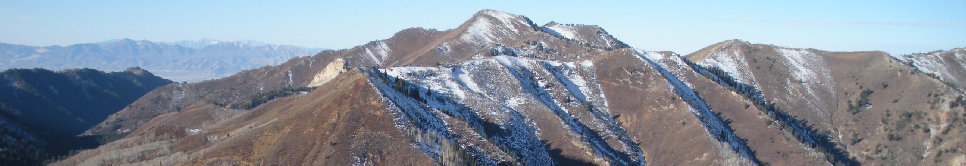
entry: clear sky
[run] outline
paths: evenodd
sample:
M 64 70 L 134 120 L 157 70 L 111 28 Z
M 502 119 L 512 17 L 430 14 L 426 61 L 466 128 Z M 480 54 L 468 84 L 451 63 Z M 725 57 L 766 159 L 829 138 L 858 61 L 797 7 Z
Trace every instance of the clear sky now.
M 732 39 L 791 47 L 812 48 L 834 51 L 880 50 L 898 54 L 966 47 L 966 0 L 932 1 L 744 1 L 740 3 L 719 1 L 486 1 L 283 1 L 209 1 L 187 0 L 143 1 L 122 0 L 114 1 L 46 1 L 0 0 L 0 42 L 40 46 L 84 43 L 126 38 L 166 42 L 207 38 L 219 40 L 255 40 L 270 43 L 337 49 L 346 48 L 389 37 L 397 31 L 411 27 L 422 27 L 442 30 L 455 28 L 481 9 L 494 9 L 526 16 L 538 24 L 554 21 L 565 23 L 592 24 L 601 26 L 617 38 L 634 47 L 649 50 L 670 50 L 684 55 L 720 41 Z

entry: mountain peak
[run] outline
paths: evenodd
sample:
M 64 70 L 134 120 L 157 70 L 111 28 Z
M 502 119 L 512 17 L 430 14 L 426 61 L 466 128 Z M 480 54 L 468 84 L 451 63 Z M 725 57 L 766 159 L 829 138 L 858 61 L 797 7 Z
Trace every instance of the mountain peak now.
M 137 75 L 142 75 L 146 73 L 149 74 L 151 73 L 139 67 L 131 67 L 126 69 L 125 68 L 124 72 L 128 72 Z
M 532 26 L 530 19 L 524 16 L 505 12 L 496 10 L 488 9 L 483 9 L 485 10 L 478 11 L 473 17 L 470 21 L 476 21 L 483 18 L 489 18 L 496 19 L 493 21 L 498 21 L 498 24 L 506 26 L 521 25 Z
M 495 10 L 486 9 L 478 12 L 468 21 L 461 26 L 461 29 L 465 29 L 465 34 L 459 38 L 468 42 L 496 43 L 508 38 L 509 37 L 517 36 L 527 31 L 533 31 L 535 26 L 533 24 L 529 19 L 523 16 Z
M 748 45 L 752 44 L 750 42 L 739 39 L 730 39 L 732 40 L 727 40 L 720 42 L 717 44 L 714 45 L 720 45 L 718 44 L 724 45 L 728 45 L 732 46 L 737 45 Z
M 690 54 L 686 56 L 688 60 L 695 61 L 700 61 L 709 58 L 714 54 L 726 49 L 734 48 L 738 47 L 751 45 L 751 43 L 749 42 L 738 39 L 730 39 L 732 40 L 727 40 L 719 42 L 701 49 Z
M 488 16 L 496 18 L 513 18 L 522 17 L 522 16 L 505 12 L 491 9 L 483 9 L 474 14 L 475 17 L 484 16 Z

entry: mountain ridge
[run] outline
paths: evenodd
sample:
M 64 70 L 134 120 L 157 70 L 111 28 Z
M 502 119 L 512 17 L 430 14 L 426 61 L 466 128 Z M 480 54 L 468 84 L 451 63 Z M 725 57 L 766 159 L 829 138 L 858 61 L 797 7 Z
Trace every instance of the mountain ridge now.
M 314 56 L 294 58 L 282 64 L 244 71 L 221 79 L 158 88 L 85 133 L 91 135 L 129 133 L 125 138 L 61 161 L 53 165 L 180 163 L 205 164 L 290 164 L 294 162 L 337 165 L 402 163 L 471 164 L 560 164 L 564 161 L 600 165 L 792 165 L 805 163 L 809 165 L 908 164 L 936 165 L 961 163 L 964 155 L 951 149 L 962 148 L 966 110 L 954 105 L 962 93 L 895 60 L 883 52 L 834 52 L 753 44 L 737 40 L 724 41 L 685 57 L 671 52 L 651 52 L 606 42 L 610 35 L 598 27 L 574 32 L 579 40 L 545 30 L 525 17 L 492 10 L 482 10 L 455 29 L 441 31 L 418 28 L 403 29 L 392 37 L 347 49 L 322 51 Z M 375 121 L 355 118 L 353 111 L 382 118 Z M 715 63 L 715 58 L 731 59 L 736 63 Z M 348 129 L 348 125 L 370 127 L 364 130 Z M 374 151 L 372 148 L 391 147 L 389 151 Z M 341 105 L 322 108 L 305 105 Z M 347 113 L 349 105 L 361 106 Z M 334 96 L 343 100 L 325 102 Z M 337 136 L 322 136 L 337 130 Z M 348 89 L 367 92 L 339 92 Z

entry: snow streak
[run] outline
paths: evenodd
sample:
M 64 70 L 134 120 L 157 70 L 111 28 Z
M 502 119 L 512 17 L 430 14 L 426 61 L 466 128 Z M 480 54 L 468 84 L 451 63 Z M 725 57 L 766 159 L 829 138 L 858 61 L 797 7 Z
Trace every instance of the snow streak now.
M 479 161 L 490 164 L 498 164 L 505 161 L 494 159 L 506 154 L 520 162 L 538 165 L 548 165 L 553 163 L 541 139 L 539 127 L 529 116 L 537 113 L 532 111 L 549 111 L 562 121 L 564 126 L 577 135 L 598 156 L 614 165 L 644 165 L 644 156 L 638 145 L 614 119 L 608 111 L 603 93 L 596 79 L 592 62 L 561 62 L 500 55 L 445 67 L 395 67 L 387 69 L 377 69 L 366 72 L 371 83 L 381 93 L 399 129 L 409 131 L 414 129 L 428 131 L 446 137 L 450 142 L 466 136 L 446 120 L 455 118 L 465 123 L 488 144 L 501 147 L 503 153 L 488 151 L 481 145 L 467 144 L 465 148 Z M 429 143 L 415 143 L 416 147 L 431 155 L 439 155 L 439 144 Z M 592 116 L 577 118 L 567 108 L 585 108 Z M 572 97 L 573 101 L 583 103 L 583 107 L 577 106 L 572 103 L 562 103 L 558 97 Z M 535 101 L 547 109 L 534 109 L 531 103 Z M 605 138 L 614 138 L 614 144 L 609 144 Z
M 655 60 L 661 60 L 666 58 L 661 55 L 652 55 L 658 53 L 649 53 L 641 51 L 636 51 L 637 57 L 643 61 L 653 65 L 665 78 L 673 87 L 674 92 L 689 104 L 693 110 L 691 111 L 697 118 L 701 120 L 702 124 L 710 134 L 714 136 L 713 138 L 719 141 L 728 142 L 732 150 L 736 151 L 756 165 L 761 165 L 761 163 L 756 157 L 753 151 L 748 146 L 744 140 L 736 135 L 728 123 L 712 111 L 704 100 L 688 85 L 666 69 L 663 64 L 655 62 Z M 670 60 L 680 61 L 679 57 L 666 57 L 669 58 L 679 58 Z

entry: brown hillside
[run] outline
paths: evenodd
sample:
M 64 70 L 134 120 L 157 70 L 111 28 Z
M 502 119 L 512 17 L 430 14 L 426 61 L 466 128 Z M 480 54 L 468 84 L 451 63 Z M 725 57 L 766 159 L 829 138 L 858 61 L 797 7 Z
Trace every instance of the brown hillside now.
M 484 9 L 456 28 L 442 31 L 410 27 L 388 38 L 347 49 L 323 51 L 314 56 L 296 58 L 277 66 L 266 66 L 221 79 L 191 84 L 175 84 L 156 89 L 87 132 L 92 135 L 127 135 L 120 139 L 95 149 L 84 151 L 54 165 L 155 165 L 345 165 L 360 164 L 383 165 L 644 165 L 832 165 L 839 164 L 956 165 L 966 160 L 962 150 L 966 117 L 964 93 L 881 52 L 831 52 L 813 49 L 790 48 L 731 40 L 718 43 L 684 57 L 671 52 L 650 52 L 628 47 L 598 26 L 550 23 L 539 27 L 526 17 Z
M 383 107 L 375 92 L 359 72 L 349 72 L 307 94 L 288 97 L 272 101 L 242 115 L 215 124 L 212 112 L 221 108 L 210 105 L 192 107 L 180 112 L 161 116 L 145 124 L 127 137 L 99 148 L 110 151 L 95 150 L 82 152 L 72 160 L 62 161 L 54 165 L 138 163 L 178 163 L 190 165 L 203 164 L 256 165 L 267 165 L 301 163 L 315 165 L 342 165 L 358 162 L 353 156 L 365 156 L 363 162 L 379 165 L 391 165 L 409 163 L 404 165 L 423 165 L 431 163 L 431 158 L 410 147 L 405 136 L 394 128 L 391 119 L 382 111 Z M 127 153 L 113 153 L 122 149 L 129 149 Z M 199 133 L 191 133 L 190 129 L 201 129 Z

